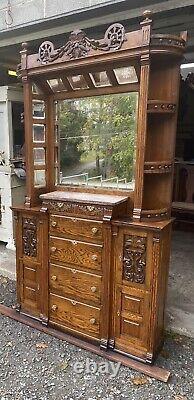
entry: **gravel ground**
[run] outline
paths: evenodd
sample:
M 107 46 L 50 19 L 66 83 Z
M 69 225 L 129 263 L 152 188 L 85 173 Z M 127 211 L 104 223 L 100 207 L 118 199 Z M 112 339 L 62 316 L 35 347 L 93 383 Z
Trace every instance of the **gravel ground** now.
M 3 304 L 7 306 L 11 306 L 15 304 L 16 302 L 16 282 L 5 277 L 0 275 L 0 304 Z
M 182 336 L 167 334 L 164 349 L 155 364 L 162 366 L 171 371 L 172 376 L 167 384 L 157 381 L 125 367 L 121 367 L 116 377 L 111 376 L 110 364 L 108 363 L 109 372 L 101 372 L 103 359 L 91 353 L 37 331 L 1 315 L 0 318 L 0 400 L 29 400 L 33 399 L 42 400 L 74 400 L 78 399 L 89 400 L 118 400 L 127 399 L 134 400 L 138 399 L 145 400 L 149 399 L 158 400 L 194 400 L 194 366 L 193 362 L 194 346 L 194 340 Z M 9 281 L 2 283 L 4 278 L 0 278 L 0 289 L 1 293 L 0 302 L 6 304 L 13 304 L 15 298 L 14 283 Z M 85 365 L 88 360 L 95 362 L 97 367 L 101 369 L 94 373 L 84 370 L 80 373 L 75 372 L 75 362 L 79 361 Z M 2 300 L 4 296 L 10 299 L 6 301 Z M 9 296 L 9 287 L 11 291 Z

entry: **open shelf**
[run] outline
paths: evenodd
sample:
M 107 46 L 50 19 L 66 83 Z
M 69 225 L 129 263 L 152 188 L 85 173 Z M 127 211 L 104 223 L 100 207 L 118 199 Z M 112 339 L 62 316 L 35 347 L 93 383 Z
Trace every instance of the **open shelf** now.
M 158 120 L 158 114 L 152 113 L 154 114 L 148 114 L 148 120 L 146 144 L 145 157 L 145 162 L 166 162 L 167 160 L 172 161 L 174 154 L 174 143 L 176 131 L 176 126 L 173 118 L 167 114 Z
M 148 215 L 154 212 L 159 213 L 158 209 L 159 210 L 167 210 L 170 208 L 171 202 L 172 193 L 172 189 L 171 174 L 161 174 L 159 178 L 157 174 L 145 174 L 144 177 L 143 203 L 142 210 L 147 210 Z M 152 210 L 153 212 L 149 211 Z

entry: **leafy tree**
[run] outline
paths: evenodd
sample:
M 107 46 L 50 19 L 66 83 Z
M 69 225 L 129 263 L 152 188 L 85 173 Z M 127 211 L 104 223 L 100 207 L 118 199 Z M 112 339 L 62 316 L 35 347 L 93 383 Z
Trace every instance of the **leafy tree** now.
M 80 145 L 83 141 L 82 137 L 84 124 L 86 123 L 87 119 L 87 115 L 77 107 L 76 106 L 76 101 L 74 100 L 72 101 L 65 101 L 62 103 L 60 103 L 59 133 L 60 133 L 60 153 L 61 162 L 62 166 L 69 166 L 75 163 L 80 160 L 81 155 L 84 149 L 81 150 Z
M 94 168 L 90 168 L 89 175 L 102 175 L 104 179 L 117 176 L 120 179 L 125 178 L 129 183 L 133 174 L 133 166 L 135 143 L 136 117 L 137 105 L 137 93 L 126 94 L 108 95 L 96 97 L 84 98 L 77 100 L 63 102 L 60 120 L 62 143 L 62 161 L 63 165 L 70 165 L 80 162 L 85 162 L 91 159 L 95 159 L 95 163 Z

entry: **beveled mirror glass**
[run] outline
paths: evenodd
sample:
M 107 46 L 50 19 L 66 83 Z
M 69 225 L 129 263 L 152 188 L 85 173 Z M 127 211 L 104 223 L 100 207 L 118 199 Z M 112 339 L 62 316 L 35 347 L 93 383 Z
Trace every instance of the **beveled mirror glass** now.
M 58 102 L 58 125 L 60 141 L 60 184 L 65 185 L 78 185 L 124 189 L 132 190 L 134 187 L 134 173 L 137 111 L 138 93 L 124 93 L 66 100 Z

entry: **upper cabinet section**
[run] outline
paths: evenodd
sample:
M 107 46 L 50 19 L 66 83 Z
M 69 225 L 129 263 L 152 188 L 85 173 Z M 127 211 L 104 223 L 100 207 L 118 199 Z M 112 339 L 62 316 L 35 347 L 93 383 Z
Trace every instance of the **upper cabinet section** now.
M 72 79 L 72 76 L 68 77 L 68 70 L 74 68 L 75 72 L 79 70 L 79 74 L 81 73 L 80 66 L 85 70 L 86 68 L 91 70 L 92 76 L 86 78 L 80 75 L 80 82 L 78 86 L 83 88 L 90 87 L 92 81 L 94 86 L 98 86 L 94 74 L 98 69 L 103 76 L 102 80 L 111 81 L 110 85 L 137 82 L 137 79 L 132 68 L 124 73 L 125 77 L 124 79 L 121 72 L 116 70 L 120 66 L 127 67 L 130 65 L 138 64 L 139 58 L 148 46 L 153 54 L 162 54 L 166 53 L 178 55 L 181 55 L 185 46 L 185 32 L 179 36 L 151 34 L 151 21 L 149 12 L 145 12 L 145 18 L 141 25 L 141 29 L 126 33 L 123 25 L 119 23 L 115 23 L 108 27 L 103 38 L 98 40 L 88 37 L 84 31 L 78 29 L 72 32 L 69 37 L 58 49 L 51 41 L 47 40 L 42 43 L 39 48 L 38 53 L 29 55 L 27 52 L 27 44 L 23 42 L 23 49 L 21 52 L 21 61 L 20 70 L 23 75 L 25 70 L 30 75 L 46 73 L 52 73 L 51 80 L 53 80 L 53 73 L 57 67 L 59 75 L 61 69 L 61 80 L 60 82 L 65 89 L 69 90 L 68 84 L 64 84 L 63 79 L 63 72 L 64 70 L 72 89 L 77 88 L 78 77 L 78 72 L 75 75 L 76 78 Z M 109 71 L 111 68 L 111 74 L 105 78 L 104 69 L 105 66 L 109 66 Z M 91 69 L 95 66 L 94 71 Z

